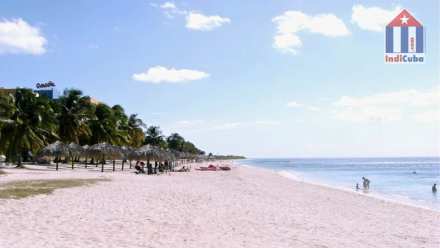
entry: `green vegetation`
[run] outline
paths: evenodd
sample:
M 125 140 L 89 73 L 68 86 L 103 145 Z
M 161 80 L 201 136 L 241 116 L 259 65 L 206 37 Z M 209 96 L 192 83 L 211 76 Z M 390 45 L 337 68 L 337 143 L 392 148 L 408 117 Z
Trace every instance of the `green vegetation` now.
M 52 140 L 58 138 L 56 132 L 57 126 L 55 120 L 55 114 L 50 102 L 46 99 L 38 97 L 30 90 L 17 89 L 14 95 L 10 94 L 6 95 L 0 95 L 0 153 L 4 153 L 9 161 L 14 161 L 21 167 L 22 155 L 30 151 L 35 151 L 47 144 Z
M 83 186 L 88 186 L 96 183 L 100 181 L 107 181 L 107 179 L 66 179 L 62 180 L 33 180 L 27 181 L 11 182 L 0 186 L 0 199 L 19 199 L 36 195 L 43 194 L 50 194 L 56 189 L 76 187 Z
M 0 93 L 0 154 L 6 155 L 6 161 L 16 163 L 20 167 L 23 161 L 32 161 L 32 156 L 38 154 L 42 148 L 58 140 L 66 144 L 73 143 L 81 145 L 91 145 L 104 142 L 112 145 L 136 148 L 148 144 L 159 147 L 195 155 L 202 155 L 206 153 L 199 149 L 192 143 L 186 140 L 177 133 L 172 134 L 166 138 L 158 126 L 148 126 L 135 114 L 127 115 L 121 105 L 109 106 L 103 103 L 98 103 L 89 96 L 84 96 L 80 90 L 65 90 L 63 94 L 59 99 L 51 100 L 44 96 L 39 96 L 29 89 L 16 88 L 16 90 Z

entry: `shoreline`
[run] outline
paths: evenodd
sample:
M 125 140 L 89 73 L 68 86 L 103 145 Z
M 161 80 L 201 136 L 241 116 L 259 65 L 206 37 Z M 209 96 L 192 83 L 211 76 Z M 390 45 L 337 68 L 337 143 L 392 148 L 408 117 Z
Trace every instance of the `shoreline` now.
M 254 170 L 260 170 L 265 172 L 263 173 L 270 173 L 277 176 L 291 180 L 297 183 L 302 183 L 314 186 L 322 187 L 328 189 L 340 191 L 371 198 L 376 200 L 390 202 L 388 203 L 398 204 L 402 205 L 435 212 L 440 214 L 440 209 L 431 208 L 429 207 L 420 205 L 415 203 L 411 200 L 405 201 L 401 201 L 387 197 L 387 194 L 373 193 L 365 193 L 361 191 L 356 191 L 352 189 L 332 185 L 317 181 L 307 180 L 302 179 L 293 173 L 289 171 L 283 170 L 279 171 L 268 168 L 260 167 L 247 164 L 238 164 L 235 160 L 231 160 L 231 165 L 235 166 L 240 167 L 248 168 Z M 91 173 L 88 175 L 72 175 L 76 171 L 70 171 L 67 167 L 66 169 L 55 172 L 59 175 L 55 176 L 51 176 L 50 180 L 51 179 L 56 179 L 56 177 L 61 175 L 62 178 L 67 178 L 71 175 L 73 179 L 85 177 L 85 179 L 96 178 L 107 178 L 106 175 L 109 172 L 102 174 L 99 171 L 97 175 L 91 174 L 96 171 L 87 171 Z M 41 168 L 37 168 L 40 166 L 31 166 L 35 168 L 27 168 L 23 170 L 34 171 L 28 174 L 39 174 L 39 172 L 47 172 L 48 170 Z M 7 175 L 3 175 L 3 179 L 5 178 L 10 180 L 1 180 L 0 182 L 0 186 L 4 183 L 16 181 L 21 181 L 26 179 L 17 178 L 11 180 L 10 176 L 9 177 L 4 177 Z M 2 168 L 7 171 L 10 170 L 20 170 L 22 169 L 8 168 Z M 121 173 L 127 173 L 130 170 L 127 170 Z M 114 173 L 120 173 L 120 171 L 118 171 Z M 216 161 L 219 162 L 226 162 L 224 161 Z M 10 175 L 14 175 L 16 173 L 10 174 Z M 198 165 L 197 163 L 192 165 Z M 79 168 L 80 171 L 83 168 Z M 41 177 L 45 179 L 45 176 Z M 209 162 L 212 163 L 217 163 L 215 162 Z M 68 167 L 71 165 L 66 165 Z M 2 178 L 0 174 L 0 179 Z M 67 177 L 64 175 L 68 175 Z
M 373 192 L 365 193 L 361 191 L 363 190 L 356 191 L 347 187 L 337 186 L 315 180 L 308 180 L 302 179 L 297 175 L 293 172 L 285 170 L 281 170 L 279 171 L 268 168 L 261 167 L 247 164 L 239 164 L 234 161 L 234 165 L 238 166 L 242 166 L 254 169 L 260 169 L 265 171 L 269 173 L 272 173 L 296 182 L 303 183 L 335 190 L 352 193 L 357 195 L 361 195 L 367 197 L 388 202 L 422 209 L 426 210 L 430 210 L 435 212 L 440 213 L 440 209 L 433 208 L 419 204 L 417 204 L 415 200 L 407 199 L 409 200 L 400 200 L 394 199 L 385 194 L 377 192 Z
M 297 183 L 302 183 L 314 186 L 322 187 L 327 189 L 340 191 L 371 198 L 377 200 L 416 208 L 435 212 L 440 214 L 440 209 L 431 208 L 429 207 L 417 204 L 411 200 L 405 201 L 401 201 L 387 197 L 387 194 L 373 193 L 365 193 L 361 191 L 356 191 L 352 189 L 332 185 L 317 181 L 308 180 L 302 179 L 293 173 L 289 171 L 283 170 L 279 171 L 268 168 L 260 167 L 247 164 L 239 164 L 234 160 L 229 160 L 233 166 L 248 168 L 254 170 L 260 170 L 265 172 L 263 173 L 270 173 L 277 176 L 291 180 Z M 99 171 L 97 175 L 91 174 L 96 171 L 88 171 L 91 173 L 89 175 L 85 175 L 77 176 L 79 175 L 70 175 L 76 171 L 71 171 L 67 168 L 66 169 L 58 171 L 59 175 L 49 178 L 52 179 L 56 179 L 57 176 L 61 175 L 62 178 L 69 178 L 69 176 L 72 176 L 72 179 L 81 178 L 85 176 L 85 179 L 96 178 L 107 178 L 106 175 L 109 172 L 102 174 Z M 42 168 L 41 169 L 34 165 L 33 168 L 27 168 L 24 170 L 33 171 L 29 174 L 39 174 L 39 172 L 49 171 Z M 16 181 L 21 181 L 26 179 L 17 178 L 11 180 L 10 175 L 9 177 L 4 177 L 7 175 L 3 175 L 3 179 L 5 178 L 10 180 L 1 180 L 0 182 L 0 186 L 4 183 Z M 3 168 L 4 170 L 21 170 L 13 168 Z M 127 173 L 130 170 L 127 170 L 121 173 Z M 227 159 L 225 163 L 229 163 Z M 114 173 L 120 173 L 120 171 L 118 171 Z M 225 162 L 225 161 L 216 161 L 219 162 Z M 197 163 L 192 165 L 198 165 Z M 80 171 L 83 168 L 79 168 Z M 63 177 L 67 174 L 67 177 Z M 45 179 L 45 176 L 41 177 Z M 209 162 L 212 163 L 217 163 L 215 162 Z M 68 167 L 71 165 L 66 165 Z M 0 179 L 2 178 L 0 174 Z
M 16 179 L 46 179 L 105 177 L 111 180 L 91 186 L 55 190 L 53 194 L 36 196 L 19 200 L 0 200 L 0 219 L 7 220 L 2 225 L 3 230 L 0 234 L 0 243 L 12 248 L 37 247 L 94 247 L 214 247 L 297 247 L 301 248 L 310 247 L 415 247 L 438 247 L 440 243 L 440 212 L 394 203 L 330 188 L 289 179 L 264 168 L 248 168 L 231 164 L 232 171 L 196 171 L 165 174 L 158 176 L 136 175 L 132 171 L 100 172 L 82 170 L 40 171 L 15 170 L 6 176 L 10 180 L 0 177 L 1 182 Z M 231 162 L 209 162 L 214 164 Z

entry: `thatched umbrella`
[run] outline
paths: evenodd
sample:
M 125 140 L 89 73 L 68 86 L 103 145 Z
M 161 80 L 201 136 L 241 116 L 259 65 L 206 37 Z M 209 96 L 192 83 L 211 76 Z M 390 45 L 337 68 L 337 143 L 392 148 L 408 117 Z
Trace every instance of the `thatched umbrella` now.
M 172 150 L 171 153 L 172 153 L 177 164 L 178 164 L 181 159 L 183 159 L 183 152 L 178 151 L 176 150 Z
M 104 166 L 106 158 L 109 157 L 113 158 L 114 154 L 118 152 L 116 150 L 115 152 L 115 147 L 107 143 L 101 143 L 90 146 L 87 151 L 88 155 L 95 158 L 101 159 L 101 172 L 105 171 L 104 170 Z
M 125 152 L 126 157 L 129 161 L 130 170 L 132 167 L 132 160 L 136 160 L 139 159 L 139 155 L 136 150 L 137 149 L 135 149 L 131 147 L 127 147 L 127 150 Z
M 186 156 L 186 158 L 190 160 L 191 162 L 195 162 L 197 160 L 198 156 L 198 154 L 192 153 L 187 153 Z
M 173 171 L 173 164 L 175 160 L 176 162 L 176 157 L 174 153 L 170 150 L 164 150 L 165 163 L 166 169 L 170 169 L 168 170 Z
M 129 159 L 130 170 L 132 167 L 132 163 L 131 165 L 132 160 L 136 159 L 137 158 L 137 154 L 136 154 L 134 149 L 131 147 L 122 146 L 121 148 L 120 146 L 120 151 L 122 154 L 122 165 L 121 169 L 123 172 L 124 168 L 124 165 L 127 159 L 128 161 Z
M 180 152 L 178 156 L 179 160 L 180 160 L 184 163 L 188 162 L 187 161 L 188 159 L 189 161 L 190 157 L 189 153 L 184 152 Z
M 40 155 L 54 157 L 56 164 L 56 170 L 58 170 L 58 164 L 61 157 L 62 156 L 68 156 L 69 152 L 69 151 L 66 145 L 60 141 L 57 141 L 43 148 L 40 154 Z
M 159 148 L 149 145 L 145 145 L 139 148 L 135 151 L 137 155 L 140 159 L 144 159 L 148 161 L 150 160 L 154 160 L 156 161 L 161 159 L 162 158 L 162 154 Z
M 116 159 L 124 159 L 124 154 L 121 148 L 122 147 L 112 145 L 113 149 L 111 154 L 110 152 L 110 157 L 113 161 L 113 169 L 111 170 L 115 171 L 115 167 Z M 123 162 L 122 165 L 123 167 Z
M 198 156 L 197 154 L 196 160 L 199 162 L 207 161 L 208 160 L 208 156 L 199 154 Z
M 71 161 L 72 169 L 74 169 L 74 162 L 75 158 L 81 155 L 83 151 L 83 150 L 82 146 L 79 145 L 74 143 L 70 143 L 67 147 Z
M 176 160 L 176 156 L 175 155 L 172 151 L 168 150 L 165 151 L 165 152 L 167 160 L 170 161 L 174 161 Z
M 119 146 L 111 145 L 112 148 L 110 153 L 108 155 L 109 158 L 112 159 L 112 171 L 115 171 L 115 167 L 116 159 L 123 159 L 123 154 L 120 147 Z
M 149 164 L 151 160 L 154 160 L 155 162 L 155 169 L 157 166 L 157 161 L 159 161 L 161 160 L 163 155 L 160 150 L 160 149 L 154 146 L 147 144 L 149 145 L 145 145 L 137 149 L 136 150 L 135 152 L 138 159 L 143 159 L 147 161 L 147 165 Z

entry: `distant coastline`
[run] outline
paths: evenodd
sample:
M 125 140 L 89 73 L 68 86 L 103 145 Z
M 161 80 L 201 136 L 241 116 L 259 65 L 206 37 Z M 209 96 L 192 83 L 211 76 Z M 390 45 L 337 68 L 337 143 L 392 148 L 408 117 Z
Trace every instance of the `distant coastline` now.
M 211 158 L 215 160 L 237 160 L 248 159 L 244 156 L 236 155 L 212 155 L 212 157 Z

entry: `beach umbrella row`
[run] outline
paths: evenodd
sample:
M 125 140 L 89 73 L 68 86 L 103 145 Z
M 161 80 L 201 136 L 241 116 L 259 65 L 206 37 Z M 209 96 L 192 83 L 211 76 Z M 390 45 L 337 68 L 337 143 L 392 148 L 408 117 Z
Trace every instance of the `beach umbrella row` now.
M 115 169 L 115 159 L 122 159 L 122 171 L 124 168 L 124 164 L 126 160 L 130 160 L 130 169 L 132 160 L 143 160 L 159 162 L 170 162 L 183 159 L 196 159 L 197 155 L 175 151 L 162 149 L 158 147 L 150 145 L 145 145 L 136 149 L 130 147 L 122 146 L 121 147 L 112 145 L 107 143 L 100 143 L 89 146 L 87 145 L 83 146 L 73 143 L 67 145 L 60 141 L 56 141 L 42 149 L 40 153 L 41 156 L 45 156 L 54 157 L 56 164 L 56 170 L 58 170 L 58 166 L 59 160 L 63 157 L 71 159 L 72 165 L 72 170 L 74 167 L 74 160 L 81 157 L 86 157 L 86 168 L 87 166 L 87 158 L 92 158 L 101 160 L 101 171 L 103 171 L 106 159 L 110 159 L 113 160 L 113 172 Z

